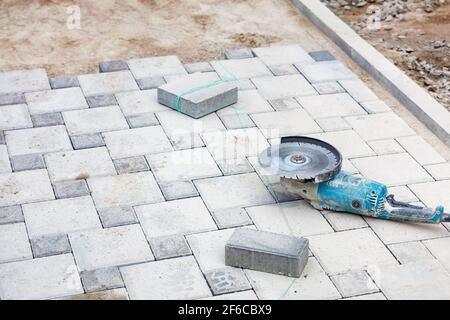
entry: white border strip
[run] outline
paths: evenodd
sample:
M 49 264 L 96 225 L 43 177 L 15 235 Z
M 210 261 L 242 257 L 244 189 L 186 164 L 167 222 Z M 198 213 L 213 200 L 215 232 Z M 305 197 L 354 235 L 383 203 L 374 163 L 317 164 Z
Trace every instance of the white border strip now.
M 411 79 L 373 47 L 358 35 L 345 23 L 340 19 L 323 4 L 318 0 L 290 0 L 293 4 L 355 61 L 372 76 L 406 107 L 437 136 L 448 146 L 450 146 L 450 113 L 421 87 Z

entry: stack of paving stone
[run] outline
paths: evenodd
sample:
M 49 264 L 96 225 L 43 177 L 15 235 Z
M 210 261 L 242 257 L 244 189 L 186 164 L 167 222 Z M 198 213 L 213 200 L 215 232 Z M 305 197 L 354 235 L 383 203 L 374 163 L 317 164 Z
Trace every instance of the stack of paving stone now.
M 344 154 L 344 170 L 384 182 L 404 201 L 450 206 L 450 164 L 419 136 L 344 65 L 327 52 L 308 53 L 297 45 L 227 51 L 225 60 L 184 65 L 174 56 L 146 58 L 100 63 L 100 73 L 48 79 L 44 69 L 0 72 L 0 299 L 24 298 L 49 299 L 59 298 L 156 299 L 277 299 L 281 297 L 292 299 L 388 298 L 450 298 L 449 225 L 418 226 L 315 210 L 296 195 L 283 192 L 278 178 L 264 175 L 257 161 L 257 154 L 285 135 L 306 135 L 330 142 Z M 309 260 L 301 278 L 293 282 L 291 277 L 226 266 L 224 246 L 236 228 L 247 228 L 308 238 L 310 245 Z M 209 73 L 238 86 L 238 103 L 195 120 L 157 102 L 157 87 L 196 72 Z

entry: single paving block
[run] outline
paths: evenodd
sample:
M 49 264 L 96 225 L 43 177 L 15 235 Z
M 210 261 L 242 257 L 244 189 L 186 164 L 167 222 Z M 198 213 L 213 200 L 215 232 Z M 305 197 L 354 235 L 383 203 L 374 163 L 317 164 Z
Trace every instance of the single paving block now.
M 71 198 L 80 196 L 89 195 L 90 193 L 89 189 L 85 180 L 74 180 L 70 181 L 53 182 L 53 188 L 57 199 Z
M 386 140 L 381 140 L 369 141 L 367 144 L 379 155 L 396 153 L 400 153 L 405 152 L 405 151 L 399 143 L 394 139 L 384 139 Z
M 137 59 L 132 59 L 127 61 L 129 68 L 136 79 L 159 76 L 176 75 L 180 74 L 183 75 L 187 73 L 177 56 L 165 56 L 153 57 Z
M 18 93 L 8 93 L 0 94 L 0 106 L 7 105 L 21 104 L 25 104 L 26 102 L 24 94 L 20 92 L 16 92 Z
M 86 96 L 93 96 L 98 95 L 113 94 L 122 91 L 137 90 L 139 89 L 133 76 L 130 71 L 126 70 L 126 71 L 109 72 L 105 73 L 91 74 L 79 75 L 78 79 L 81 88 Z
M 270 105 L 277 111 L 285 111 L 291 109 L 301 108 L 300 104 L 293 98 L 285 98 L 281 99 L 277 99 L 269 100 Z
M 251 79 L 257 88 L 259 93 L 268 100 L 280 99 L 303 96 L 318 95 L 316 91 L 306 79 L 302 75 L 298 74 L 273 77 L 275 76 L 265 77 L 259 77 Z
M 37 237 L 30 240 L 34 258 L 40 258 L 54 255 L 58 255 L 72 252 L 71 251 L 71 247 L 68 239 L 67 234 L 56 234 L 54 235 L 46 235 Z
M 263 47 L 252 49 L 253 53 L 264 62 L 268 66 L 274 65 L 287 64 L 291 64 L 303 62 L 308 63 L 315 62 L 308 54 L 300 45 L 295 44 L 293 45 L 287 45 L 277 46 Z
M 127 173 L 146 171 L 150 170 L 144 156 L 138 156 L 136 157 L 117 159 L 113 161 L 116 168 L 118 174 Z
M 102 229 L 92 229 L 69 234 L 69 238 L 76 261 L 78 266 L 81 271 L 92 270 L 108 267 L 132 264 L 140 262 L 154 261 L 149 245 L 138 223 L 131 225 Z
M 90 108 L 101 107 L 103 107 L 113 105 L 117 105 L 118 103 L 114 95 L 112 94 L 108 94 L 104 95 L 97 95 L 86 97 L 86 100 Z
M 352 79 L 350 80 L 340 80 L 339 82 L 340 84 L 356 101 L 360 103 L 370 101 L 374 101 L 378 100 L 378 98 L 375 94 L 362 80 L 358 79 Z
M 407 137 L 401 137 L 396 139 L 402 146 L 416 161 L 422 165 L 427 165 L 441 163 L 445 163 L 446 161 L 437 151 L 420 136 L 411 136 Z
M 62 117 L 61 113 L 57 112 L 53 113 L 49 113 L 32 115 L 31 118 L 34 127 L 54 126 L 59 125 L 64 125 L 64 121 Z
M 70 137 L 73 147 L 75 150 L 91 148 L 101 147 L 106 145 L 101 134 L 99 133 L 95 133 L 93 134 L 89 134 L 73 136 Z
M 122 92 L 116 94 L 116 98 L 123 113 L 126 117 L 147 113 L 154 113 L 160 111 L 166 111 L 170 109 L 163 105 L 158 103 L 157 92 L 156 88 L 149 90 L 145 90 Z
M 326 220 L 328 221 L 335 231 L 342 231 L 362 228 L 367 227 L 367 223 L 365 221 L 361 216 L 354 214 L 341 212 L 323 211 L 323 214 Z
M 23 222 L 24 220 L 22 209 L 20 205 L 14 205 L 12 206 L 0 207 L 0 225 L 3 224 L 8 224 L 12 223 Z
M 86 293 L 93 292 L 114 289 L 119 288 L 123 288 L 124 284 L 118 267 L 109 267 L 88 271 L 84 271 L 80 273 L 81 280 Z
M 28 110 L 27 104 L 17 104 L 13 105 L 0 106 L 0 130 L 20 129 L 25 128 L 29 128 L 33 126 Z
M 308 259 L 308 240 L 304 238 L 300 238 L 267 232 L 242 228 L 235 230 L 225 246 L 225 264 L 229 266 L 238 267 L 276 274 L 280 274 L 292 277 L 300 277 Z
M 211 296 L 211 293 L 205 280 L 195 260 L 192 256 L 173 258 L 159 261 L 128 266 L 121 268 L 121 272 L 131 300 L 153 299 L 169 300 L 176 299 L 197 299 Z
M 380 113 L 392 111 L 390 107 L 384 102 L 380 100 L 373 100 L 371 101 L 365 101 L 360 103 L 361 106 L 370 114 L 376 113 Z
M 149 113 L 144 113 L 135 115 L 131 115 L 127 117 L 128 125 L 129 123 L 130 128 L 137 128 L 149 126 L 159 125 L 159 122 L 154 113 L 148 112 Z
M 71 88 L 67 88 L 43 91 L 25 93 L 25 96 L 28 106 L 31 115 L 46 113 L 50 113 L 89 108 L 82 90 L 78 87 L 73 87 Z
M 330 278 L 334 283 L 343 297 L 348 297 L 372 293 L 379 291 L 379 290 L 373 281 L 369 276 L 366 271 L 362 270 L 352 271 L 342 274 L 335 275 Z
M 136 80 L 138 85 L 141 90 L 154 89 L 155 89 L 162 85 L 166 83 L 164 77 L 160 76 L 154 76 L 152 77 L 148 77 Z
M 443 180 L 450 179 L 450 164 L 446 162 L 446 163 L 437 164 L 429 165 L 424 166 L 425 170 L 436 180 Z
M 242 208 L 230 208 L 226 209 L 220 209 L 215 211 L 211 213 L 213 218 L 220 230 L 221 229 L 230 228 L 234 227 L 238 227 L 252 224 L 252 222 L 246 211 Z
M 80 197 L 25 204 L 22 206 L 29 237 L 32 239 L 42 236 L 65 234 L 81 230 L 90 229 L 100 229 L 101 225 L 96 209 L 92 200 L 89 196 Z
M 210 271 L 205 274 L 206 279 L 214 295 L 218 295 L 228 293 L 236 292 L 251 289 L 251 286 L 248 281 L 242 269 L 227 267 L 226 268 L 218 269 Z
M 12 171 L 10 160 L 6 145 L 0 145 L 0 174 L 5 173 L 11 173 Z
M 46 168 L 46 164 L 45 164 L 43 156 L 40 154 L 29 154 L 27 155 L 12 156 L 11 159 L 11 163 L 13 171 L 18 172 L 16 171 L 20 171 L 42 169 Z
M 297 100 L 300 104 L 314 119 L 319 118 L 338 117 L 356 115 L 366 115 L 366 113 L 355 100 L 353 100 L 351 96 L 346 93 L 340 93 L 338 94 L 334 94 L 322 95 L 303 97 L 297 97 Z
M 16 223 L 12 224 L 8 224 L 0 225 L 0 264 L 3 263 L 17 261 L 21 260 L 32 259 L 32 255 L 29 241 L 26 228 L 24 223 Z M 0 291 L 1 296 L 1 290 Z
M 327 61 L 336 60 L 336 59 L 333 54 L 332 54 L 327 50 L 319 50 L 321 51 L 317 51 L 309 52 L 309 54 L 316 62 L 323 61 Z
M 182 78 L 182 79 L 163 85 L 158 88 L 158 102 L 171 108 L 195 118 L 199 118 L 237 102 L 238 96 L 236 85 L 219 80 L 218 76 L 214 73 L 196 73 Z
M 447 213 L 450 206 L 450 180 L 442 180 L 442 181 L 414 184 L 409 186 L 410 188 L 419 199 L 421 201 L 427 206 L 431 207 L 435 207 L 439 205 L 443 205 Z
M 9 93 L 24 92 L 44 90 L 50 89 L 49 83 L 45 69 L 32 69 L 30 70 L 17 70 L 5 72 L 0 72 L 0 94 Z
M 300 72 L 291 64 L 282 64 L 280 65 L 271 65 L 267 67 L 272 71 L 272 73 L 276 76 L 280 76 L 297 74 Z
M 327 82 L 313 83 L 312 85 L 320 95 L 330 94 L 341 93 L 345 93 L 345 90 L 340 86 L 338 82 L 334 81 L 329 81 L 331 82 Z
M 312 63 L 296 63 L 295 66 L 311 83 L 324 82 L 351 79 L 357 79 L 357 76 L 346 66 L 342 62 L 335 60 L 330 61 L 324 61 Z
M 429 251 L 426 246 L 430 242 L 436 241 L 434 240 L 428 240 L 423 242 L 419 241 L 414 241 L 402 243 L 398 243 L 394 244 L 388 246 L 389 250 L 393 253 L 397 260 L 402 264 L 410 263 L 421 260 L 429 260 L 434 258 L 430 251 Z M 444 241 L 449 238 L 435 239 L 438 241 Z
M 199 72 L 213 72 L 214 70 L 211 65 L 207 62 L 201 62 L 197 63 L 185 64 L 184 66 L 186 70 L 189 74 Z
M 171 200 L 194 197 L 199 195 L 195 187 L 191 181 L 174 181 L 172 182 L 164 183 L 160 184 L 161 190 L 166 200 L 170 201 Z
M 171 236 L 166 236 L 151 238 L 149 240 L 150 245 L 155 256 L 156 260 L 159 260 L 184 256 L 192 254 L 191 250 L 189 246 L 186 241 L 185 237 L 181 235 L 173 235 Z
M 113 227 L 138 223 L 137 218 L 132 207 L 117 206 L 115 207 L 103 208 L 97 210 L 104 228 L 108 228 Z
M 0 174 L 0 194 L 2 195 L 0 198 L 0 207 L 20 204 L 54 199 L 53 191 L 49 179 L 48 174 L 46 170 L 40 170 L 24 171 L 5 174 Z
M 50 78 L 49 81 L 52 89 L 58 89 L 74 87 L 78 87 L 80 86 L 78 80 L 76 76 L 62 76 L 58 77 Z
M 252 50 L 248 48 L 238 48 L 234 49 L 227 49 L 224 51 L 224 55 L 226 59 L 242 59 L 253 58 L 254 56 Z
M 350 126 L 343 118 L 339 117 L 332 117 L 328 118 L 324 118 L 316 119 L 316 121 L 321 128 L 325 131 L 327 132 L 334 131 L 339 131 L 348 130 L 352 128 Z
M 71 253 L 53 256 L 23 261 L 3 264 L 0 265 L 0 298 L 3 300 L 28 299 L 49 299 L 83 293 L 83 290 L 75 262 Z
M 129 70 L 128 65 L 125 61 L 121 60 L 112 60 L 108 61 L 103 61 L 99 63 L 99 72 L 103 73 L 106 72 L 113 72 L 118 71 Z
M 221 79 L 228 80 L 238 80 L 249 79 L 255 77 L 269 76 L 273 76 L 272 72 L 268 69 L 260 59 L 256 58 L 250 58 L 246 59 L 239 59 L 219 60 L 211 61 L 211 64 Z

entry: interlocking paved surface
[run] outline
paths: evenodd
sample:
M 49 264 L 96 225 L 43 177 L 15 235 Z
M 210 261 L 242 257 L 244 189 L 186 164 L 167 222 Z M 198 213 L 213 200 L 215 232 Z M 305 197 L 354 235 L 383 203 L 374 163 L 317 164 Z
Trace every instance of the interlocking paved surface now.
M 183 66 L 175 56 L 138 59 L 102 66 L 103 73 L 67 78 L 48 79 L 44 69 L 0 73 L 0 249 L 0 299 L 96 298 L 101 299 L 192 299 L 213 298 L 236 299 L 357 299 L 450 298 L 450 224 L 422 225 L 392 222 L 339 213 L 317 211 L 294 195 L 284 193 L 277 178 L 264 175 L 257 163 L 257 154 L 284 135 L 307 135 L 329 141 L 343 152 L 345 170 L 384 182 L 400 200 L 432 206 L 441 204 L 450 209 L 450 165 L 344 65 L 323 52 L 310 55 L 298 45 L 253 49 L 255 57 L 248 57 L 248 51 L 234 52 L 242 58 Z M 224 245 L 234 228 L 251 228 L 306 237 L 310 240 L 311 255 L 303 276 L 298 279 L 224 266 Z M 240 88 L 238 104 L 196 120 L 157 103 L 156 86 L 183 76 L 189 72 L 215 72 L 224 79 L 235 81 Z

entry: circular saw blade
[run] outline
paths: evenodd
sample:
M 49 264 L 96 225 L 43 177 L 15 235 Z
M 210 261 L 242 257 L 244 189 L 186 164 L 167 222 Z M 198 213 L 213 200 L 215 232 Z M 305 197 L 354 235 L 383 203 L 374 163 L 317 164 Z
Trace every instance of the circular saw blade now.
M 282 139 L 282 143 L 278 145 L 273 145 L 262 152 L 259 157 L 259 161 L 262 167 L 270 173 L 281 177 L 299 180 L 303 182 L 317 182 L 327 181 L 335 177 L 340 170 L 342 165 L 342 158 L 338 150 L 326 142 L 316 139 L 305 137 L 288 137 Z

